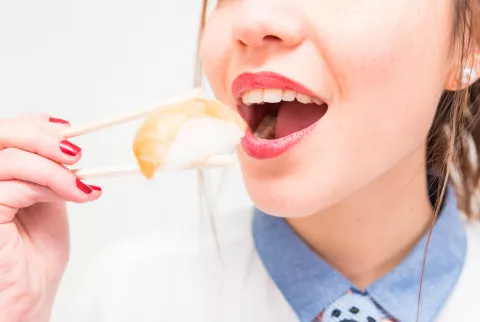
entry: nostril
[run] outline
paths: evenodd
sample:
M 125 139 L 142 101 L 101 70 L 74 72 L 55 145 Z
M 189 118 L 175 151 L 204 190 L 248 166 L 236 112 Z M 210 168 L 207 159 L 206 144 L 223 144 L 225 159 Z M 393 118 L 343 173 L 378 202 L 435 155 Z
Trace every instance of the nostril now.
M 263 40 L 266 41 L 282 41 L 280 37 L 272 35 L 268 35 L 264 37 Z
M 260 37 L 247 37 L 239 38 L 238 40 L 241 44 L 245 46 L 262 47 L 268 43 L 283 42 L 282 38 L 272 35 L 267 35 L 262 38 Z

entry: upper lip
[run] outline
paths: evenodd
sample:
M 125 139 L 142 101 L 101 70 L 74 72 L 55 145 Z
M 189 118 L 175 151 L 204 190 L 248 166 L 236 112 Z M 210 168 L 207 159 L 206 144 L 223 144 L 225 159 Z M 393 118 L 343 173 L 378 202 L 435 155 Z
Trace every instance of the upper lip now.
M 246 72 L 248 73 L 243 73 L 236 77 L 232 83 L 231 90 L 234 98 L 239 102 L 241 102 L 242 95 L 251 90 L 256 89 L 275 89 L 290 90 L 304 94 L 319 99 L 323 102 L 326 102 L 323 98 L 319 96 L 305 86 L 290 79 L 282 75 L 272 72 L 260 72 L 256 73 Z

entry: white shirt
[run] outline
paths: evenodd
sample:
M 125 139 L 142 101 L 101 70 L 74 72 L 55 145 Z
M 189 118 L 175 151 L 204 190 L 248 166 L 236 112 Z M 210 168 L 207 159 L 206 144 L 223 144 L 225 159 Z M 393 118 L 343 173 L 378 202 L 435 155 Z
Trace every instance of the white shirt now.
M 178 322 L 182 321 L 211 322 L 295 322 L 298 318 L 265 269 L 255 249 L 251 231 L 252 205 L 244 200 L 234 205 L 229 201 L 220 206 L 216 219 L 217 232 L 220 249 L 219 253 L 208 227 L 197 224 L 186 225 L 177 237 L 148 236 L 144 238 L 125 242 L 106 254 L 98 264 L 94 266 L 83 286 L 66 322 Z M 480 309 L 477 292 L 480 287 L 480 224 L 467 224 L 468 249 L 466 262 L 458 283 L 436 322 L 480 322 Z M 222 189 L 225 194 L 243 195 L 241 179 L 238 177 Z

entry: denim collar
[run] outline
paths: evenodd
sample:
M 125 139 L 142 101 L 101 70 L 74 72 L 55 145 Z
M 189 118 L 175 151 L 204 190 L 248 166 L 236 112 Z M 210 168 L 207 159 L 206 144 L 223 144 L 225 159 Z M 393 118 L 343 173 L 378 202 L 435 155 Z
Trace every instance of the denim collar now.
M 298 316 L 301 322 L 311 322 L 333 302 L 348 291 L 355 289 L 351 282 L 311 250 L 296 234 L 284 219 L 268 215 L 256 209 L 253 221 L 253 233 L 256 249 L 269 274 Z M 466 251 L 466 236 L 452 188 L 448 187 L 439 216 L 432 233 L 426 259 L 426 268 L 423 279 L 422 296 L 419 322 L 431 322 L 438 315 L 459 277 L 465 261 Z M 427 238 L 425 235 L 405 259 L 390 273 L 376 281 L 367 288 L 366 293 L 389 315 L 401 322 L 416 321 L 421 270 Z

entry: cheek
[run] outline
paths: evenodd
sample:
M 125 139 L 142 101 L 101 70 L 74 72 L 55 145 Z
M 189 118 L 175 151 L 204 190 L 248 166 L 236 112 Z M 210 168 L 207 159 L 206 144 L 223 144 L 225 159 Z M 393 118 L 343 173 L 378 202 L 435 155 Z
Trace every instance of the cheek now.
M 200 57 L 205 74 L 216 98 L 223 102 L 228 104 L 230 89 L 226 87 L 227 82 L 225 80 L 227 68 L 229 64 L 229 53 L 231 50 L 231 17 L 230 13 L 223 10 L 216 10 L 209 18 L 202 36 L 200 47 Z
M 449 68 L 445 64 L 448 60 L 451 19 L 450 0 L 438 0 L 433 2 L 426 0 L 394 0 L 386 2 L 371 1 L 370 8 L 361 8 L 373 12 L 378 12 L 378 15 L 355 15 L 353 11 L 343 11 L 344 19 L 350 23 L 329 30 L 333 31 L 323 39 L 329 64 L 340 89 L 337 99 L 330 110 L 332 124 L 330 130 L 338 134 L 342 144 L 350 147 L 350 152 L 358 157 L 362 150 L 374 155 L 392 151 L 396 158 L 404 156 L 420 146 L 426 138 L 440 96 L 443 91 Z M 323 27 L 318 25 L 319 30 Z

